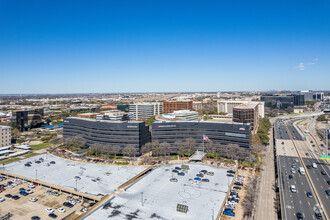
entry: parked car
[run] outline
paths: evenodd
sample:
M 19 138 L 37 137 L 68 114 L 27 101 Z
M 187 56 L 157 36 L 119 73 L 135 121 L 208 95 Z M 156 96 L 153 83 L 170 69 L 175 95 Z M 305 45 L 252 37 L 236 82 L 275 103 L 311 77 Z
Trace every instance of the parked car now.
M 5 199 L 1 197 L 0 198 L 0 202 L 6 201 L 5 200 Z
M 10 194 L 6 194 L 5 197 L 10 198 L 12 198 L 12 195 Z
M 202 179 L 202 182 L 209 182 L 209 179 Z
M 326 172 L 325 171 L 321 171 L 322 176 L 323 175 L 326 175 Z
M 33 216 L 32 215 L 31 220 L 40 220 L 41 218 L 37 216 Z
M 303 216 L 302 213 L 298 212 L 296 214 L 297 220 L 303 220 Z
M 297 192 L 296 189 L 295 185 L 291 185 L 290 188 L 291 192 L 296 193 Z
M 64 202 L 63 205 L 64 206 L 70 208 L 72 208 L 74 205 L 68 202 Z
M 46 211 L 50 213 L 53 213 L 55 211 L 51 208 L 46 208 Z
M 36 202 L 38 200 L 34 197 L 31 197 L 29 200 L 32 202 Z
M 170 181 L 171 182 L 177 182 L 179 181 L 175 178 L 171 178 Z
M 50 164 L 56 164 L 56 162 L 54 161 L 50 161 Z
M 178 175 L 181 176 L 185 176 L 185 173 L 183 172 L 179 172 Z
M 290 178 L 288 179 L 293 179 L 293 175 L 290 174 L 288 177 Z
M 316 209 L 315 214 L 316 219 L 322 220 L 322 216 L 320 212 L 317 210 Z
M 52 213 L 51 213 L 48 215 L 49 217 L 54 219 L 58 217 L 56 214 Z
M 20 199 L 20 197 L 16 195 L 15 195 L 11 197 L 13 198 L 12 199 L 16 200 Z
M 241 190 L 241 187 L 237 186 L 234 186 L 233 189 Z
M 62 213 L 66 212 L 66 210 L 62 207 L 58 208 L 57 210 Z

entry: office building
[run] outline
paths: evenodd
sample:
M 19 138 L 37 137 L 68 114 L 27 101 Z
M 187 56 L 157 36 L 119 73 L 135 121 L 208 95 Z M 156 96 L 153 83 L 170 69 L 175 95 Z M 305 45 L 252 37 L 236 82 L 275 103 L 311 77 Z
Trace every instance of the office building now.
M 9 126 L 4 126 L 0 125 L 0 147 L 2 147 L 9 146 L 11 143 L 11 127 Z
M 261 101 L 255 101 L 237 100 L 222 100 L 217 102 L 217 107 L 218 113 L 223 112 L 232 115 L 234 107 L 244 104 L 257 104 L 258 106 L 258 111 L 259 117 L 263 118 L 264 116 L 264 109 L 265 103 Z
M 63 134 L 64 138 L 73 137 L 80 135 L 85 139 L 88 145 L 96 144 L 105 145 L 118 145 L 123 149 L 124 147 L 129 145 L 134 147 L 136 151 L 136 155 L 139 155 L 141 146 L 142 146 L 146 143 L 151 141 L 151 137 L 148 126 L 146 126 L 144 122 L 140 122 L 136 121 L 130 122 L 103 120 L 90 119 L 82 118 L 70 117 L 64 119 L 63 130 Z
M 16 110 L 12 112 L 12 126 L 16 128 L 21 132 L 26 131 L 29 129 L 39 127 L 43 124 L 44 109 L 32 109 L 30 110 Z
M 129 104 L 118 104 L 117 106 L 117 110 L 119 110 L 125 112 L 129 112 Z
M 233 122 L 246 123 L 250 123 L 251 128 L 251 132 L 255 134 L 257 131 L 258 126 L 259 122 L 258 103 L 247 103 L 249 104 L 245 104 L 239 105 L 234 107 L 233 112 Z
M 203 142 L 203 135 L 206 135 L 212 143 L 226 144 L 224 145 L 232 144 L 236 144 L 245 149 L 249 149 L 250 143 L 250 125 L 241 123 L 209 122 L 154 122 L 152 125 L 152 142 L 169 143 L 171 146 L 170 153 L 178 153 L 178 146 L 176 146 L 175 142 L 180 141 L 184 141 L 189 138 L 193 139 L 195 141 L 196 147 L 200 147 Z
M 304 95 L 304 102 L 309 101 L 313 101 L 313 93 L 311 91 L 307 90 L 304 90 L 299 93 L 302 95 Z
M 198 111 L 203 109 L 203 102 L 199 101 L 193 101 L 193 110 Z
M 175 111 L 182 110 L 193 110 L 193 102 L 191 101 L 166 101 L 164 102 L 163 103 L 163 113 L 171 113 Z
M 111 110 L 109 111 L 103 111 L 99 112 L 102 114 L 98 114 L 96 118 L 99 120 L 104 120 L 121 121 L 126 121 L 134 119 L 132 113 L 125 112 L 117 110 Z
M 180 111 L 175 111 L 172 113 L 164 114 L 160 115 L 155 118 L 157 122 L 164 121 L 198 121 L 198 112 L 194 111 L 186 110 L 178 110 Z
M 272 109 L 276 108 L 279 109 L 285 109 L 289 107 L 292 107 L 293 109 L 294 103 L 294 96 L 290 95 L 290 96 L 269 95 L 262 95 L 261 97 L 261 101 L 263 101 L 266 108 L 267 107 L 268 107 Z
M 318 93 L 314 93 L 313 98 L 314 100 L 323 101 L 324 101 L 324 92 L 316 92 Z
M 305 93 L 304 95 L 300 94 L 296 94 L 295 96 L 294 94 L 294 106 L 304 106 L 305 104 Z
M 159 115 L 163 113 L 162 107 L 163 109 L 163 103 L 159 102 L 145 102 L 143 103 L 138 103 L 130 104 L 129 107 L 129 112 L 132 113 L 133 119 L 136 120 L 150 118 L 148 117 Z

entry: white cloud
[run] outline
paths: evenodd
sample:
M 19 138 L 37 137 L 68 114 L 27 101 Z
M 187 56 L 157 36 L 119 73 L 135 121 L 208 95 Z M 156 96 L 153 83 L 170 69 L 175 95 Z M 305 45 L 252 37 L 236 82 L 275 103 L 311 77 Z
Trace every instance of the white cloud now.
M 314 60 L 313 58 L 313 62 L 309 62 L 305 63 L 304 62 L 300 62 L 299 65 L 294 67 L 296 69 L 298 69 L 302 71 L 305 70 L 305 65 L 315 65 L 318 60 L 316 57 Z
M 300 62 L 302 63 L 298 63 L 300 64 L 294 68 L 296 68 L 302 71 L 305 70 L 305 66 L 303 62 Z

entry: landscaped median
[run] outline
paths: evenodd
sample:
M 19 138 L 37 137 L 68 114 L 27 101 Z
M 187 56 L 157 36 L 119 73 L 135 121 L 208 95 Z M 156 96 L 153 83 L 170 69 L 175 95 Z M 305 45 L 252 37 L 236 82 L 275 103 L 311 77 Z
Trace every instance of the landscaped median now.
M 42 144 L 35 145 L 31 145 L 31 149 L 34 150 L 40 150 L 45 148 L 51 145 L 51 143 L 40 143 Z

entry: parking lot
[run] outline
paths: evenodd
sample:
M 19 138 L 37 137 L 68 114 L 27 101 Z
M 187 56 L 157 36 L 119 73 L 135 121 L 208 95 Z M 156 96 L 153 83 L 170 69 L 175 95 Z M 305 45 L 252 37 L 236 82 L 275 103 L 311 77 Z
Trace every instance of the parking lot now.
M 84 163 L 76 162 L 53 156 L 49 154 L 43 154 L 6 165 L 5 167 L 1 166 L 0 169 L 4 170 L 7 172 L 39 180 L 59 186 L 74 190 L 77 188 L 77 191 L 96 196 L 102 196 L 113 192 L 116 188 L 130 179 L 147 168 L 146 166 L 132 166 L 110 165 L 103 165 Z M 41 163 L 36 163 L 40 158 L 44 159 Z M 26 166 L 27 162 L 31 162 L 30 166 Z
M 9 212 L 13 214 L 12 219 L 31 219 L 32 216 L 37 216 L 43 219 L 51 219 L 48 215 L 51 213 L 46 211 L 47 208 L 50 208 L 54 210 L 53 214 L 57 215 L 57 219 L 61 219 L 68 215 L 76 210 L 82 211 L 83 208 L 89 208 L 91 202 L 84 201 L 80 200 L 79 204 L 78 202 L 71 208 L 63 206 L 63 202 L 70 202 L 75 199 L 79 199 L 76 197 L 69 197 L 69 195 L 58 192 L 51 190 L 54 193 L 50 193 L 50 189 L 39 185 L 37 186 L 33 185 L 33 183 L 26 182 L 22 180 L 18 181 L 14 179 L 7 179 L 0 181 L 0 188 L 2 192 L 0 192 L 0 202 L 0 217 L 6 214 Z M 66 209 L 64 213 L 59 212 L 57 208 L 62 208 Z M 18 195 L 19 199 L 10 198 L 9 193 L 12 197 Z M 35 200 L 31 202 L 31 198 L 35 198 Z
M 190 167 L 186 170 L 182 170 L 182 164 L 175 164 L 173 165 L 163 165 L 157 168 L 148 174 L 117 197 L 112 200 L 86 218 L 87 219 L 148 219 L 152 218 L 163 219 L 187 219 L 191 220 L 196 219 L 215 219 L 224 201 L 229 187 L 234 177 L 227 176 L 227 169 L 207 165 L 197 164 L 184 164 Z

